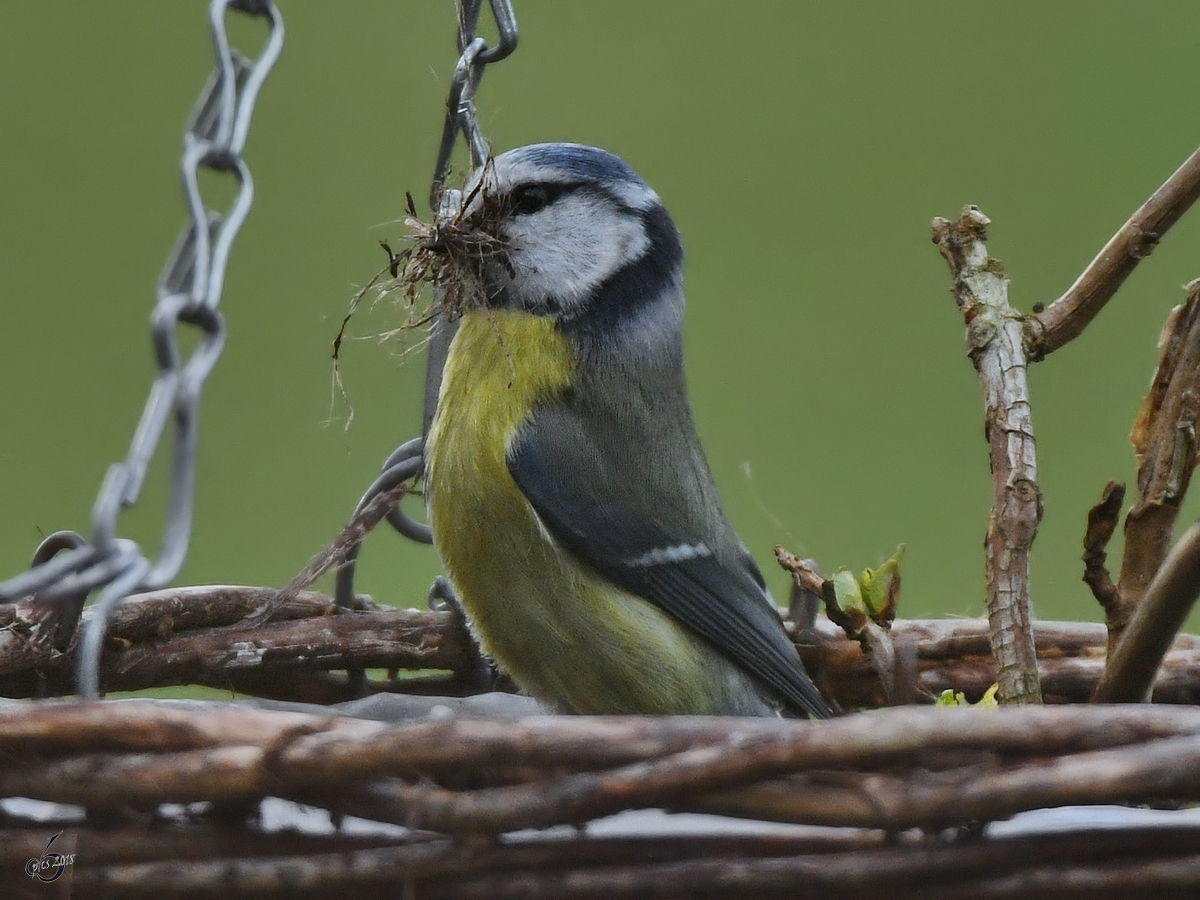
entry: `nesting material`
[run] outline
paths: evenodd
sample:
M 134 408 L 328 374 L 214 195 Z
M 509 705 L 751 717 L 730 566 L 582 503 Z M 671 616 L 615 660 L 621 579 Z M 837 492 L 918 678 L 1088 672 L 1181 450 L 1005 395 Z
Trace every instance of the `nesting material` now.
M 428 323 L 435 313 L 452 322 L 467 309 L 486 305 L 497 275 L 502 271 L 512 275 L 508 244 L 499 226 L 507 215 L 507 198 L 489 192 L 490 160 L 482 176 L 460 201 L 448 191 L 440 212 L 428 223 L 419 218 L 411 192 L 407 195 L 407 214 L 404 224 L 409 231 L 404 248 L 397 253 L 385 240 L 380 244 L 388 254 L 388 264 L 363 291 L 378 283 L 378 299 L 388 298 L 407 311 L 407 320 L 399 330 L 411 329 Z
M 346 424 L 353 420 L 353 410 L 340 376 L 340 352 L 347 328 L 364 297 L 375 290 L 372 306 L 386 299 L 405 316 L 401 324 L 373 335 L 379 343 L 400 337 L 429 324 L 436 316 L 452 322 L 468 308 L 485 307 L 499 275 L 513 275 L 508 245 L 499 225 L 507 216 L 509 199 L 490 190 L 491 159 L 464 198 L 460 191 L 445 191 L 433 222 L 424 222 L 418 215 L 412 193 L 407 193 L 405 246 L 397 252 L 388 241 L 379 241 L 389 260 L 353 297 L 333 342 L 334 381 L 350 414 Z

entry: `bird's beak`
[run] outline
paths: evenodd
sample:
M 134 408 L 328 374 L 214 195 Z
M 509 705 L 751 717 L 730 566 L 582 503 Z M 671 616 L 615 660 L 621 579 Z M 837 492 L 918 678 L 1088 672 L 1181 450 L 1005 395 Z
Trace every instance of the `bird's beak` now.
M 502 233 L 503 208 L 488 194 L 483 172 L 472 178 L 464 190 L 447 189 L 443 191 L 432 225 L 424 224 L 413 216 L 406 220 L 415 237 L 416 247 L 402 277 L 411 284 L 425 283 L 439 287 L 441 313 L 452 321 L 467 308 L 496 305 L 513 276 L 507 242 Z
M 461 191 L 454 189 L 447 189 L 442 192 L 436 216 L 438 223 L 443 226 L 447 225 L 455 220 L 459 215 L 464 197 Z

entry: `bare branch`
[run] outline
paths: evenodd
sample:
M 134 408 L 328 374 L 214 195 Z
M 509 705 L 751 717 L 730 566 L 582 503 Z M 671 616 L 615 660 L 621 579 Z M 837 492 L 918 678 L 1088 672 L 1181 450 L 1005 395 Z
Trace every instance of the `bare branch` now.
M 998 817 L 1045 805 L 1200 798 L 1200 711 L 1154 707 L 1057 707 L 989 711 L 929 709 L 882 710 L 823 722 L 763 719 L 620 717 L 532 717 L 516 720 L 473 719 L 421 720 L 395 725 L 260 711 L 188 711 L 185 725 L 153 726 L 153 703 L 57 704 L 0 712 L 0 742 L 11 764 L 0 770 L 0 796 L 20 796 L 99 808 L 150 808 L 162 802 L 252 801 L 269 794 L 337 810 L 366 798 L 376 819 L 450 833 L 493 833 L 595 819 L 628 808 L 704 809 L 712 792 L 714 803 L 732 803 L 730 791 L 764 779 L 797 774 L 813 779 L 807 792 L 783 791 L 792 806 L 786 821 L 859 827 L 937 826 Z M 113 751 L 120 744 L 150 747 L 147 735 L 128 733 L 135 718 L 172 743 L 174 750 Z M 86 732 L 91 740 L 88 752 L 59 756 Z M 761 792 L 750 787 L 743 811 L 750 812 Z
M 966 321 L 968 352 L 978 372 L 985 397 L 985 431 L 989 443 L 994 492 L 986 544 L 987 605 L 998 672 L 998 698 L 1005 703 L 1041 703 L 1041 694 L 1033 636 L 1029 580 L 1030 551 L 1042 516 L 1041 492 L 1038 483 L 1021 316 L 1007 304 L 1007 281 L 998 262 L 989 259 L 986 243 L 989 220 L 977 207 L 968 205 L 955 223 L 940 218 L 933 220 L 932 237 L 951 268 L 956 299 Z
M 435 900 L 494 900 L 518 896 L 530 900 L 610 900 L 617 897 L 691 898 L 833 896 L 850 900 L 947 900 L 951 898 L 1104 898 L 1118 896 L 1177 896 L 1196 884 L 1195 830 L 1184 827 L 1119 828 L 944 842 L 889 841 L 878 831 L 831 835 L 828 829 L 800 835 L 587 837 L 551 837 L 495 844 L 433 839 L 391 842 L 392 846 L 370 846 L 370 840 L 337 835 L 209 834 L 201 828 L 195 840 L 146 839 L 144 832 L 124 834 L 125 855 L 112 855 L 112 829 L 75 828 L 88 851 L 76 860 L 73 888 L 83 895 L 110 893 L 121 896 L 210 895 L 216 883 L 225 897 L 277 895 L 315 897 L 391 898 L 405 895 L 396 888 L 403 883 L 413 896 Z M 13 847 L 10 869 L 43 851 L 45 837 L 39 844 L 30 839 Z M 147 844 L 168 845 L 157 858 L 147 853 Z
M 1151 385 L 1130 435 L 1138 460 L 1137 490 L 1125 522 L 1125 545 L 1115 601 L 1106 606 L 1110 657 L 1122 639 L 1123 632 L 1143 600 L 1145 592 L 1167 556 L 1173 540 L 1176 520 L 1197 462 L 1196 420 L 1200 412 L 1200 281 L 1191 283 L 1186 303 L 1174 309 L 1165 324 L 1159 342 L 1160 357 Z
M 1112 297 L 1140 261 L 1149 255 L 1155 245 L 1200 196 L 1200 149 L 1197 149 L 1179 168 L 1131 217 L 1107 243 L 1066 292 L 1042 311 L 1030 316 L 1025 323 L 1026 348 L 1031 361 L 1040 359 L 1077 337 Z
M 914 671 L 906 676 L 898 669 L 894 677 L 895 691 L 918 703 L 929 702 L 945 690 L 961 691 L 974 701 L 997 681 L 987 620 L 896 620 L 891 631 L 899 665 L 902 647 L 915 647 Z M 1043 693 L 1047 703 L 1080 703 L 1088 701 L 1105 667 L 1106 630 L 1102 624 L 1036 621 L 1034 628 Z M 839 636 L 829 623 L 822 623 L 817 646 L 800 646 L 808 670 L 820 673 L 832 697 L 844 708 L 878 708 L 888 701 L 873 664 L 856 644 Z M 1160 703 L 1200 704 L 1200 636 L 1178 634 L 1155 681 L 1154 700 Z
M 1119 749 L 1070 754 L 1053 761 L 1039 759 L 980 771 L 979 762 L 940 772 L 925 780 L 906 773 L 882 773 L 873 779 L 815 777 L 759 782 L 755 787 L 717 795 L 710 806 L 708 796 L 686 806 L 691 809 L 755 818 L 868 827 L 900 828 L 917 826 L 941 827 L 956 821 L 990 821 L 1041 806 L 1092 805 L 1101 794 L 1113 802 L 1136 802 L 1136 797 L 1190 795 L 1200 791 L 1200 742 L 1191 736 L 1154 741 L 1140 745 L 1137 754 Z
M 206 860 L 243 855 L 283 857 L 344 852 L 386 846 L 395 842 L 395 838 L 376 834 L 367 835 L 344 833 L 308 834 L 293 831 L 267 832 L 231 828 L 226 824 L 193 823 L 181 828 L 162 827 L 154 829 L 152 841 L 144 827 L 110 822 L 96 825 L 71 822 L 66 824 L 77 839 L 77 846 L 86 846 L 84 857 L 77 863 L 81 867 L 168 859 L 177 864 L 192 859 Z M 64 826 L 50 822 L 41 823 L 42 829 L 12 827 L 21 820 L 8 814 L 5 827 L 0 832 L 0 869 L 17 872 L 30 857 L 38 857 L 43 853 L 48 838 Z M 162 896 L 165 890 L 159 885 L 157 895 Z
M 445 611 L 401 610 L 376 605 L 362 598 L 370 613 L 339 612 L 330 596 L 307 592 L 294 596 L 269 625 L 250 630 L 243 619 L 276 593 L 270 588 L 218 586 L 169 590 L 131 597 L 118 609 L 102 661 L 102 682 L 128 690 L 193 683 L 274 699 L 329 704 L 359 697 L 340 669 L 370 665 L 385 669 L 425 667 L 423 675 L 368 681 L 368 691 L 458 697 L 466 693 L 473 654 L 460 621 Z M 824 692 L 844 708 L 873 708 L 887 704 L 886 681 L 894 682 L 893 702 L 927 702 L 946 689 L 962 691 L 975 700 L 996 681 L 996 666 L 989 646 L 988 623 L 980 619 L 898 620 L 891 624 L 896 666 L 885 681 L 878 664 L 831 622 L 821 618 L 812 629 L 802 630 L 785 621 L 810 672 L 819 679 Z M 1100 624 L 1039 621 L 1034 626 L 1043 689 L 1049 702 L 1087 702 L 1104 668 L 1105 628 Z M 73 653 L 58 654 L 29 640 L 28 609 L 18 604 L 0 610 L 0 696 L 19 697 L 71 694 L 73 690 Z M 1155 700 L 1174 703 L 1200 703 L 1200 637 L 1179 634 L 1156 680 Z
M 1190 528 L 1172 550 L 1147 589 L 1133 617 L 1121 638 L 1096 689 L 1095 698 L 1097 702 L 1139 702 L 1147 699 L 1156 674 L 1174 637 L 1182 626 L 1200 593 L 1200 522 Z
M 1084 582 L 1088 584 L 1095 598 L 1105 610 L 1107 616 L 1119 606 L 1118 590 L 1106 566 L 1107 557 L 1106 548 L 1115 530 L 1125 495 L 1125 484 L 1110 482 L 1105 486 L 1100 502 L 1089 510 L 1084 540 Z
M 1131 896 L 1190 896 L 1200 882 L 1195 825 L 1094 830 L 958 840 L 936 829 L 1049 806 L 1200 798 L 1200 710 L 1134 706 L 880 711 L 823 722 L 705 717 L 530 717 L 514 720 L 457 718 L 388 724 L 321 715 L 136 701 L 127 703 L 10 704 L 0 708 L 0 793 L 84 805 L 91 813 L 143 818 L 138 829 L 7 821 L 0 835 L 0 861 L 13 868 L 43 853 L 49 838 L 62 836 L 55 849 L 73 855 L 68 877 L 74 892 L 136 896 L 203 893 L 219 883 L 225 896 L 394 897 L 399 883 L 420 897 L 744 896 L 748 888 L 795 897 L 798 884 L 834 896 L 886 900 L 968 896 L 1044 896 L 1028 884 L 1049 885 L 1055 897 L 1102 897 L 1062 877 L 1119 882 Z M 162 823 L 144 818 L 161 802 L 215 803 L 250 812 L 265 793 L 318 806 L 336 818 L 349 812 L 408 826 L 400 834 L 267 834 L 256 824 Z M 658 808 L 758 818 L 758 830 L 737 835 L 602 837 L 551 832 L 517 841 L 496 841 L 491 835 L 530 825 L 583 824 L 613 811 Z M 765 830 L 769 820 L 826 826 Z M 921 836 L 901 831 L 912 824 L 934 828 Z
M 352 692 L 344 677 L 337 679 L 328 673 L 355 665 L 390 669 L 456 670 L 465 667 L 473 640 L 450 613 L 383 608 L 363 597 L 364 612 L 341 611 L 329 596 L 306 591 L 279 600 L 275 590 L 249 587 L 216 586 L 155 592 L 130 598 L 117 610 L 101 660 L 101 687 L 107 692 L 186 684 L 200 684 L 282 699 L 329 702 L 351 699 Z M 31 639 L 35 631 L 27 605 L 6 608 L 13 616 L 0 631 L 0 695 L 21 696 L 74 693 L 75 646 L 63 654 Z M 274 603 L 275 617 L 265 625 L 251 624 L 267 602 Z M 455 693 L 453 684 L 441 683 L 446 693 Z

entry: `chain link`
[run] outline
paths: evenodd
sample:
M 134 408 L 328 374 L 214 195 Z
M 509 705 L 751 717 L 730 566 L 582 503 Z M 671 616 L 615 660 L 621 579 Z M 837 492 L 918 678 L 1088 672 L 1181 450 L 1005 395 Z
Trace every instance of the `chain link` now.
M 465 137 L 470 151 L 472 169 L 486 161 L 489 149 L 476 115 L 474 96 L 488 64 L 505 59 L 516 49 L 519 36 L 515 17 L 510 0 L 491 0 L 490 4 L 500 37 L 498 45 L 491 48 L 483 38 L 476 35 L 483 0 L 462 0 L 459 10 L 459 24 L 457 42 L 460 57 L 455 69 L 447 102 L 447 111 L 432 182 L 429 201 L 432 212 L 438 212 L 452 153 L 459 133 Z
M 0 584 L 0 602 L 14 602 L 34 593 L 37 604 L 78 620 L 86 595 L 103 585 L 81 646 L 77 671 L 81 696 L 94 697 L 98 694 L 100 653 L 110 611 L 130 592 L 163 588 L 177 576 L 186 556 L 192 526 L 198 440 L 198 415 L 202 388 L 223 350 L 227 329 L 218 308 L 230 248 L 251 207 L 253 180 L 242 156 L 257 95 L 283 47 L 283 22 L 272 0 L 211 0 L 209 18 L 217 65 L 186 126 L 181 167 L 190 220 L 177 241 L 157 286 L 157 302 L 150 321 L 158 372 L 125 461 L 108 469 L 93 509 L 91 542 L 61 531 L 43 541 L 53 549 L 37 552 L 33 569 Z M 173 415 L 174 429 L 169 497 L 159 557 L 151 563 L 133 541 L 116 536 L 119 513 L 136 502 L 164 431 Z M 266 19 L 270 30 L 260 56 L 251 62 L 231 48 L 225 24 L 229 9 Z M 209 209 L 200 193 L 199 173 L 202 168 L 230 175 L 237 181 L 237 195 L 226 214 Z M 182 359 L 177 334 L 182 323 L 200 329 L 198 344 L 186 361 Z
M 459 9 L 457 44 L 460 55 L 451 83 L 445 120 L 432 180 L 429 202 L 434 215 L 448 215 L 457 208 L 458 192 L 444 189 L 452 154 L 459 135 L 463 135 L 469 149 L 473 169 L 483 164 L 491 151 L 477 119 L 474 97 L 487 65 L 505 59 L 517 46 L 519 34 L 511 0 L 489 0 L 499 35 L 499 43 L 493 47 L 476 34 L 483 0 L 462 0 Z M 376 496 L 423 473 L 423 444 L 433 418 L 445 360 L 457 324 L 443 321 L 435 312 L 430 327 L 422 436 L 405 442 L 389 456 L 379 477 L 364 494 L 355 511 L 357 517 Z M 340 607 L 354 608 L 354 578 L 359 548 L 357 544 L 348 554 L 338 571 L 334 594 Z M 432 544 L 432 532 L 428 525 L 413 519 L 398 506 L 388 512 L 387 521 L 402 535 L 420 543 Z M 363 672 L 356 670 L 349 673 L 353 685 L 363 686 Z M 439 305 L 435 296 L 434 309 Z
M 125 461 L 109 468 L 93 509 L 91 542 L 71 532 L 58 532 L 45 539 L 30 570 L 0 584 L 0 602 L 13 602 L 33 594 L 38 604 L 77 618 L 91 590 L 103 586 L 79 652 L 79 691 L 85 698 L 98 696 L 101 646 L 111 612 L 128 593 L 164 587 L 177 576 L 186 555 L 192 522 L 200 394 L 222 351 L 226 334 L 224 320 L 217 309 L 230 248 L 248 213 L 253 197 L 252 179 L 242 155 L 257 94 L 283 48 L 283 21 L 271 0 L 211 0 L 210 23 L 218 63 L 185 129 L 182 165 L 185 194 L 191 218 L 171 254 L 157 289 L 157 303 L 152 316 L 152 336 L 159 370 Z M 505 59 L 517 47 L 518 29 L 510 0 L 489 0 L 500 39 L 494 47 L 476 33 L 484 0 L 461 0 L 456 44 L 460 55 L 451 83 L 445 122 L 430 191 L 430 205 L 436 215 L 455 198 L 444 187 L 459 134 L 468 144 L 472 168 L 483 164 L 490 151 L 477 118 L 474 98 L 487 65 Z M 170 496 L 159 559 L 151 563 L 133 540 L 117 537 L 116 523 L 121 511 L 135 503 L 171 413 L 175 420 Z M 388 459 L 381 474 L 359 503 L 360 511 L 375 496 L 421 474 L 424 436 L 403 443 Z M 231 48 L 224 22 L 228 9 L 266 18 L 271 30 L 258 60 L 247 60 Z M 429 352 L 423 433 L 428 431 L 453 327 L 435 319 Z M 223 215 L 206 207 L 198 183 L 200 168 L 232 174 L 239 188 L 230 210 Z M 404 536 L 426 544 L 433 540 L 429 527 L 396 508 L 387 519 Z M 337 593 L 340 605 L 352 607 L 356 546 L 338 574 Z M 176 332 L 181 322 L 201 330 L 198 345 L 186 362 L 181 359 Z

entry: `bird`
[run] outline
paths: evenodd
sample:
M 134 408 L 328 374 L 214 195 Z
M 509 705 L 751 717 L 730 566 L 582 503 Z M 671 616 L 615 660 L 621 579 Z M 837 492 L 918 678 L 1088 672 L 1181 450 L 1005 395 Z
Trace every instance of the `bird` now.
M 659 196 L 621 157 L 599 148 L 571 143 L 540 143 L 500 153 L 469 176 L 453 219 L 467 240 L 484 232 L 503 252 L 478 255 L 472 297 L 459 309 L 425 446 L 425 495 L 435 547 L 482 648 L 529 694 L 552 710 L 568 713 L 827 717 L 832 714 L 788 637 L 760 570 L 725 515 L 699 440 L 687 393 L 683 353 L 683 253 L 680 233 Z

